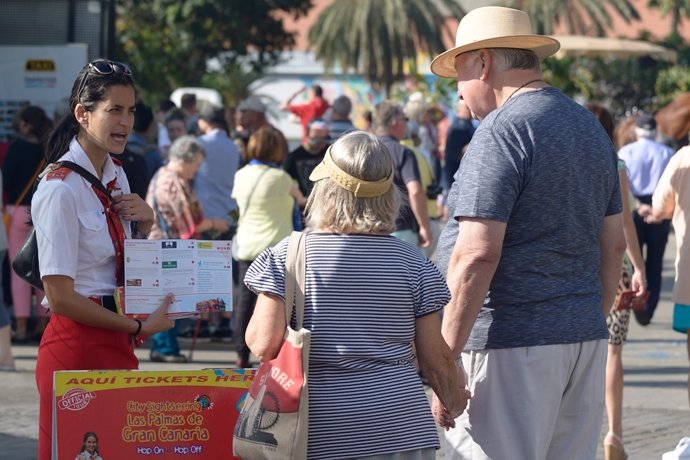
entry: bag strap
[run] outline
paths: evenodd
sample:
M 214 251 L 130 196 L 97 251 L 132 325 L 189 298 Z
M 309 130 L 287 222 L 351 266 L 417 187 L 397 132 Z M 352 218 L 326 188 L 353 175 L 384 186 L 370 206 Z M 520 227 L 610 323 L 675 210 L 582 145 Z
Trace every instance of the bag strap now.
M 52 164 L 41 172 L 39 168 L 39 172 L 34 179 L 33 188 L 34 193 L 35 193 L 44 175 L 51 171 L 58 169 L 61 167 L 66 167 L 76 172 L 80 175 L 100 191 L 110 198 L 111 198 L 111 194 L 97 177 L 81 166 L 71 161 L 64 160 Z
M 100 180 L 90 172 L 81 166 L 71 161 L 64 160 L 55 163 L 55 169 L 62 167 L 66 167 L 78 173 L 92 185 L 107 196 L 111 198 L 111 193 L 107 190 Z
M 255 190 L 260 181 L 266 173 L 270 170 L 271 166 L 267 166 L 258 177 L 255 182 L 246 200 L 245 199 L 245 204 L 244 209 L 240 209 L 237 226 L 241 224 L 243 216 L 246 215 L 247 210 L 250 203 Z
M 27 183 L 19 196 L 16 200 L 14 204 L 15 207 L 19 205 L 36 181 L 44 166 L 45 160 L 42 159 L 39 163 L 31 179 Z
M 291 319 L 294 304 L 296 316 L 296 330 L 300 330 L 303 326 L 305 297 L 306 255 L 305 249 L 306 241 L 306 233 L 293 231 L 288 244 L 288 249 L 285 266 L 285 279 L 286 299 L 285 303 L 286 315 L 286 324 L 289 326 Z
M 76 172 L 85 179 L 92 185 L 92 190 L 103 207 L 107 223 L 108 232 L 114 247 L 115 255 L 115 273 L 117 285 L 124 286 L 124 240 L 127 238 L 120 218 L 116 211 L 112 208 L 112 196 L 110 192 L 102 183 L 98 178 L 81 166 L 71 161 L 60 161 L 54 164 L 56 169 L 66 167 Z

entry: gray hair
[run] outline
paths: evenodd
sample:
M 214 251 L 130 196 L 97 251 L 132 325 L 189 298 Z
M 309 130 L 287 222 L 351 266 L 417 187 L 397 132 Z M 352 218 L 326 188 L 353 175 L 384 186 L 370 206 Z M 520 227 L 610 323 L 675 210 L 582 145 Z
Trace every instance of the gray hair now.
M 376 133 L 387 133 L 389 129 L 397 117 L 405 116 L 402 106 L 398 103 L 387 100 L 377 104 L 373 113 L 373 126 Z
M 350 115 L 352 108 L 352 103 L 349 97 L 342 95 L 335 99 L 332 104 L 332 108 L 334 113 L 341 117 L 346 118 Z
M 306 204 L 306 222 L 309 227 L 328 230 L 341 233 L 391 234 L 395 229 L 395 221 L 401 205 L 401 198 L 399 188 L 393 182 L 387 192 L 380 196 L 368 198 L 358 198 L 351 192 L 343 188 L 329 178 L 315 182 Z M 393 163 L 387 147 L 376 135 L 362 131 L 353 131 L 342 136 L 331 146 L 331 158 L 336 165 L 350 175 L 368 181 L 377 181 L 387 177 L 392 173 Z
M 487 50 L 493 55 L 494 59 L 498 62 L 499 66 L 502 70 L 518 69 L 541 70 L 540 59 L 533 51 L 525 49 L 503 48 L 492 48 Z
M 205 157 L 205 149 L 193 135 L 185 135 L 175 140 L 171 145 L 169 151 L 169 158 L 172 159 L 187 163 L 191 163 L 195 161 L 197 154 L 200 154 Z

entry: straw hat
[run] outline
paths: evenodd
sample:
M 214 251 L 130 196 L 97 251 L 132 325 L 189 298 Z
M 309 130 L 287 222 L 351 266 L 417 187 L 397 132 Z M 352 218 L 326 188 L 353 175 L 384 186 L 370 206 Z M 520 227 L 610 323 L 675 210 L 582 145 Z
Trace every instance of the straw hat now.
M 475 50 L 489 48 L 503 48 L 526 49 L 534 51 L 541 58 L 545 58 L 557 52 L 561 45 L 556 39 L 546 36 L 534 34 L 528 14 L 523 11 L 502 7 L 481 7 L 473 10 L 463 17 L 457 29 L 455 47 L 437 56 L 431 63 L 431 71 L 439 77 L 453 78 L 457 75 L 454 66 L 455 57 L 463 53 Z

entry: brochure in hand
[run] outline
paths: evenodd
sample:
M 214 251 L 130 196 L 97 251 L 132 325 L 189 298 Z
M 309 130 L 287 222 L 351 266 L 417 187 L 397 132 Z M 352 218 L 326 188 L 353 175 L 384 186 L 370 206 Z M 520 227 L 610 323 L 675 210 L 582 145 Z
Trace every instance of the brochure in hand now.
M 203 312 L 232 310 L 232 260 L 231 241 L 183 240 L 147 240 L 127 239 L 125 243 L 125 273 L 124 302 L 119 301 L 119 307 L 122 313 L 128 316 L 141 318 L 149 315 L 159 307 L 165 295 L 172 292 L 175 296 L 175 302 L 170 306 L 168 316 L 172 318 L 177 318 L 197 316 Z

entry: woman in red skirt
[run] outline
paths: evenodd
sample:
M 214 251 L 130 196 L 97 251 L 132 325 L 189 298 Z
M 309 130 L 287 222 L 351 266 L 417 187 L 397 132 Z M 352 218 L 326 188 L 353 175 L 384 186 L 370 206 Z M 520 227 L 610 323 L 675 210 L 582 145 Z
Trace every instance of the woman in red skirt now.
M 116 314 L 113 295 L 117 287 L 124 286 L 124 238 L 145 238 L 153 224 L 153 211 L 139 196 L 130 192 L 128 181 L 120 165 L 110 154 L 122 154 L 133 124 L 135 97 L 134 81 L 130 69 L 122 63 L 100 59 L 90 63 L 81 70 L 73 85 L 70 98 L 71 113 L 56 126 L 47 144 L 48 164 L 65 159 L 76 163 L 97 177 L 113 198 L 95 188 L 78 173 L 58 165 L 49 165 L 32 200 L 31 214 L 37 237 L 41 275 L 46 295 L 44 303 L 51 311 L 51 318 L 43 336 L 38 354 L 36 377 L 40 400 L 39 439 L 39 460 L 49 460 L 51 455 L 53 372 L 63 370 L 110 369 L 137 369 L 138 361 L 133 350 L 136 336 L 145 337 L 173 326 L 166 313 L 173 296 L 167 296 L 160 308 L 144 322 Z

